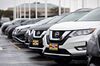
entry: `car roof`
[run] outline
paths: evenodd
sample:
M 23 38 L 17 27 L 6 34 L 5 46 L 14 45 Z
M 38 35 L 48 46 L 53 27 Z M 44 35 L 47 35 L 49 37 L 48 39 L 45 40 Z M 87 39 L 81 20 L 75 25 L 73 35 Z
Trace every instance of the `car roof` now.
M 82 8 L 80 9 L 79 9 L 73 12 L 88 12 L 94 9 L 88 8 Z

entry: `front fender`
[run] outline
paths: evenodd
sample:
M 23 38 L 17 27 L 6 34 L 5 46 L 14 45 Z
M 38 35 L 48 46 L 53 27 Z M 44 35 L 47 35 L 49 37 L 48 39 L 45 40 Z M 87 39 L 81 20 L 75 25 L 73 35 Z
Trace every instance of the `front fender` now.
M 87 55 L 91 56 L 100 57 L 100 45 L 99 47 L 100 43 L 99 40 L 100 42 L 100 31 L 96 32 L 98 33 L 92 35 L 90 39 L 87 43 Z

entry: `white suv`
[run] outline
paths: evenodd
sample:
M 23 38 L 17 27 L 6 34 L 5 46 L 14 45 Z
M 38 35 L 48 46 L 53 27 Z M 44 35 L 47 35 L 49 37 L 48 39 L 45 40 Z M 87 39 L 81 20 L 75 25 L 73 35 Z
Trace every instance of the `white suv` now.
M 87 60 L 86 51 L 87 42 L 90 41 L 90 40 L 92 36 L 92 35 L 96 35 L 97 31 L 100 31 L 100 8 L 96 8 L 98 9 L 95 9 L 83 17 L 77 22 L 67 22 L 54 25 L 48 29 L 48 30 L 44 38 L 43 37 L 44 47 L 43 51 L 44 55 L 53 59 L 57 62 L 59 63 L 63 63 L 65 62 L 67 63 L 71 61 L 72 60 Z

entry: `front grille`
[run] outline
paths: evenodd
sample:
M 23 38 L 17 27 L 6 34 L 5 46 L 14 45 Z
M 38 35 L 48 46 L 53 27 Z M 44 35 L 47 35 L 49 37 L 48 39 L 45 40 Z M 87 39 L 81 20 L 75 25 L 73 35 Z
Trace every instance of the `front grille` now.
M 44 52 L 51 53 L 62 54 L 70 54 L 71 55 L 67 50 L 60 48 L 59 47 L 58 51 L 53 51 L 48 49 L 50 48 L 46 48 Z
M 60 45 L 63 45 L 65 41 L 69 38 L 70 38 L 70 36 L 66 36 L 63 40 L 58 41 L 52 40 L 50 40 L 49 35 L 46 36 L 47 44 L 54 43 L 56 43 Z
M 24 34 L 19 34 L 21 35 L 17 35 L 15 36 L 21 40 L 25 40 L 25 38 Z
M 52 31 L 49 33 L 51 34 L 46 36 L 47 42 L 47 44 L 54 43 L 61 45 L 63 45 L 65 41 L 69 38 L 71 37 L 69 35 L 74 31 Z M 60 34 L 57 34 L 58 36 L 53 35 L 57 32 L 58 33 Z M 64 36 L 62 39 L 63 34 L 67 34 L 65 35 Z M 58 40 L 55 40 L 56 39 Z
M 42 30 L 35 30 L 35 36 L 39 36 L 44 32 Z
M 32 41 L 31 41 L 29 46 L 31 47 L 35 47 L 43 48 L 44 46 L 43 47 L 43 42 L 42 38 L 33 38 L 33 40 L 38 40 L 39 41 L 39 45 L 37 46 L 34 45 L 34 46 L 33 45 Z

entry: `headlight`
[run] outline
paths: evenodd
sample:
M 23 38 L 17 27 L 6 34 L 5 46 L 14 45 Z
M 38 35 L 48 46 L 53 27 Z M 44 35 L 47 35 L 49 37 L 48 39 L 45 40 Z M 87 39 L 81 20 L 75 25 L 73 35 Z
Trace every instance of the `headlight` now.
M 15 29 L 12 34 L 16 34 L 16 29 Z
M 70 36 L 73 37 L 83 35 L 87 35 L 92 33 L 96 30 L 94 28 L 92 29 L 86 29 L 73 31 Z
M 20 29 L 15 32 L 18 33 L 24 32 L 28 29 Z
M 16 29 L 16 32 L 19 32 L 20 30 L 21 29 Z
M 27 29 L 21 29 L 20 32 L 28 31 L 27 30 Z

